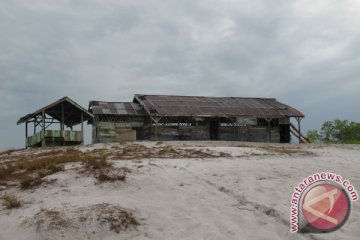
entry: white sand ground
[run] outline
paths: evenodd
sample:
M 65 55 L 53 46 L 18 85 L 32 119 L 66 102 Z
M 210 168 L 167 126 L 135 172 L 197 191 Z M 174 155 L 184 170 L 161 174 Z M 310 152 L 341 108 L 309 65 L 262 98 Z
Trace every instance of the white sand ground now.
M 349 220 L 342 228 L 335 232 L 326 234 L 291 234 L 289 229 L 289 213 L 292 190 L 302 179 L 315 172 L 328 171 L 335 172 L 347 179 L 360 191 L 360 146 L 342 146 L 296 145 L 299 151 L 289 155 L 262 149 L 267 144 L 247 144 L 237 147 L 238 143 L 211 142 L 167 142 L 163 144 L 186 148 L 207 148 L 213 151 L 230 153 L 231 157 L 196 159 L 145 159 L 112 161 L 116 167 L 128 167 L 133 171 L 128 174 L 125 182 L 118 181 L 99 184 L 92 174 L 78 174 L 79 164 L 66 164 L 66 171 L 45 177 L 58 180 L 50 184 L 44 184 L 32 190 L 22 190 L 17 187 L 9 188 L 6 192 L 15 194 L 26 202 L 21 208 L 8 210 L 0 206 L 0 240 L 17 239 L 21 240 L 44 239 L 179 239 L 297 239 L 360 239 L 360 201 L 354 202 Z M 100 224 L 96 219 L 96 211 L 89 211 L 102 203 L 111 204 L 108 211 L 116 211 L 116 207 L 126 208 L 140 220 L 141 226 L 118 233 L 109 230 L 109 226 Z M 48 220 L 41 219 L 38 213 L 42 208 L 60 212 L 63 220 L 68 223 L 52 227 Z M 110 147 L 102 144 L 82 147 L 83 152 L 88 149 Z M 154 143 L 144 142 L 139 144 L 155 147 Z M 82 222 L 78 216 L 87 215 L 87 220 Z M 295 145 L 280 145 L 293 149 Z

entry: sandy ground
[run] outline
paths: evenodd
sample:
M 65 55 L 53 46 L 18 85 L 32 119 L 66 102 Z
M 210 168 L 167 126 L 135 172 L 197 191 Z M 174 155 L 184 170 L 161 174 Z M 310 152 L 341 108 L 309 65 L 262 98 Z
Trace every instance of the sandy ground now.
M 10 209 L 0 206 L 0 240 L 15 239 L 23 240 L 40 239 L 157 239 L 320 239 L 360 239 L 360 201 L 353 203 L 351 215 L 347 223 L 340 230 L 326 234 L 291 234 L 289 223 L 290 200 L 294 188 L 302 179 L 316 172 L 328 171 L 335 172 L 350 180 L 359 192 L 360 188 L 360 147 L 354 146 L 294 145 L 280 145 L 293 150 L 289 152 L 268 150 L 267 146 L 279 146 L 262 144 L 245 144 L 217 142 L 166 142 L 165 144 L 184 149 L 202 149 L 232 155 L 218 158 L 172 159 L 150 159 L 112 160 L 116 168 L 126 167 L 131 170 L 125 181 L 99 183 L 90 173 L 79 173 L 80 163 L 66 163 L 65 170 L 46 177 L 48 180 L 57 179 L 54 183 L 44 183 L 39 187 L 29 190 L 22 190 L 16 186 L 0 191 L 15 194 L 24 201 L 24 205 L 16 209 Z M 122 209 L 132 213 L 139 221 L 141 225 L 117 232 L 109 230 L 110 226 L 98 217 L 106 215 L 105 220 L 120 214 Z M 82 151 L 111 146 L 99 144 L 81 147 Z M 145 142 L 135 144 L 156 147 L 154 143 Z M 26 154 L 25 150 L 14 154 Z

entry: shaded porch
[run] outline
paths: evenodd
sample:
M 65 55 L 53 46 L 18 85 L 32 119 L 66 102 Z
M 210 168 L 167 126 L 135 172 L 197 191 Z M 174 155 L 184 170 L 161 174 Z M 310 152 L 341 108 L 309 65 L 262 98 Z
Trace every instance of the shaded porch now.
M 71 145 L 75 145 L 82 144 L 83 140 L 83 135 L 82 131 L 71 131 L 67 130 L 63 131 L 57 130 L 45 130 L 45 133 L 42 131 L 37 132 L 35 135 L 27 137 L 26 144 L 26 146 L 32 147 L 36 146 L 40 146 L 42 145 L 43 135 L 45 138 L 45 144 L 46 146 Z
M 65 97 L 49 105 L 23 117 L 18 120 L 17 124 L 25 123 L 25 147 L 55 146 L 59 144 L 61 146 L 83 144 L 84 142 L 84 128 L 83 123 L 94 116 L 68 97 Z M 33 128 L 33 133 L 29 137 L 29 126 Z M 58 129 L 49 129 L 49 126 L 58 125 Z M 80 124 L 80 130 L 74 130 L 73 127 Z

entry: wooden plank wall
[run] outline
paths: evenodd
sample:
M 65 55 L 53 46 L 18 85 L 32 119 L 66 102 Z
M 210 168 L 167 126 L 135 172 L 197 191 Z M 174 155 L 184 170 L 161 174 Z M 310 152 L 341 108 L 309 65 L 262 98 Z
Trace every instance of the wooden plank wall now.
M 122 122 L 104 121 L 100 121 L 94 120 L 93 124 L 92 135 L 92 143 L 103 143 L 116 142 L 129 141 L 133 141 L 137 140 L 137 133 L 136 128 L 140 128 L 143 127 L 143 122 L 137 121 Z
M 267 127 L 259 126 L 240 126 L 234 127 L 228 126 L 230 127 L 219 127 L 219 140 L 230 141 L 240 141 L 261 142 L 267 142 L 269 133 Z M 271 142 L 280 142 L 280 140 L 279 127 L 272 127 L 271 130 Z
M 166 141 L 175 140 L 210 140 L 210 129 L 208 124 L 204 126 L 188 126 L 170 127 L 158 126 L 158 140 Z M 230 127 L 219 127 L 218 140 L 227 141 L 240 141 L 263 142 L 268 142 L 268 127 L 257 126 L 241 127 L 240 126 L 236 127 L 228 126 Z M 147 125 L 144 129 L 144 140 L 156 140 L 156 133 L 155 126 Z M 280 136 L 278 127 L 272 127 L 271 130 L 271 142 L 280 142 Z
M 209 126 L 170 126 L 172 127 L 166 126 L 158 126 L 158 140 L 168 141 L 173 140 L 209 140 L 210 138 Z M 156 130 L 155 126 L 148 125 L 144 127 L 144 140 L 156 140 Z
M 112 121 L 100 121 L 95 118 L 93 124 L 93 130 L 92 134 L 94 143 L 103 142 L 101 143 L 126 141 L 143 140 L 156 140 L 156 127 L 149 121 L 145 120 L 146 124 L 144 124 L 144 119 L 129 119 L 120 122 Z M 231 126 L 219 126 L 218 136 L 218 140 L 229 141 L 240 141 L 263 142 L 268 142 L 269 138 L 269 131 L 267 126 L 249 125 L 252 124 L 256 124 L 256 120 L 249 118 L 238 118 L 237 122 L 245 125 Z M 158 126 L 158 140 L 210 140 L 210 122 L 207 121 L 201 125 L 193 126 Z M 279 127 L 271 127 L 271 142 L 280 142 L 280 138 Z

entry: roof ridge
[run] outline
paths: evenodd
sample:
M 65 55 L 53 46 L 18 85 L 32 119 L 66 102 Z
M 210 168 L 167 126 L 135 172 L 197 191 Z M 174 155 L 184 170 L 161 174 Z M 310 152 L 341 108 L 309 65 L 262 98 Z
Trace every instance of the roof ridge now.
M 187 95 L 178 95 L 164 94 L 166 95 L 160 94 L 133 94 L 136 96 L 161 96 L 168 97 L 188 97 L 205 98 L 221 98 L 244 99 L 259 99 L 272 100 L 276 100 L 276 98 L 264 97 L 237 97 L 229 96 L 225 97 L 219 96 L 205 96 Z

